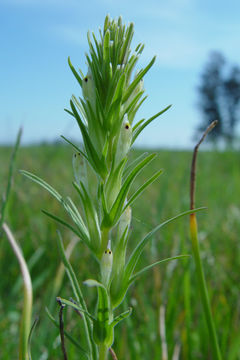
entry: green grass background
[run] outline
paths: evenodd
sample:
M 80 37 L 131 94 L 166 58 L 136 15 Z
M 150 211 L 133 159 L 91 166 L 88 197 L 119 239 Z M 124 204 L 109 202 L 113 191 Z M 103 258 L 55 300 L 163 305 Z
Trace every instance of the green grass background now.
M 72 293 L 67 277 L 65 275 L 57 293 L 54 291 L 60 262 L 56 239 L 59 225 L 40 212 L 42 208 L 63 218 L 68 218 L 57 202 L 50 194 L 18 173 L 18 169 L 28 170 L 43 178 L 63 195 L 69 195 L 78 202 L 77 198 L 71 183 L 73 179 L 72 163 L 72 148 L 61 145 L 43 145 L 19 149 L 15 166 L 13 186 L 7 209 L 6 220 L 22 248 L 25 258 L 29 264 L 34 290 L 34 300 L 33 319 L 38 315 L 39 321 L 32 339 L 32 359 L 62 359 L 58 331 L 46 316 L 45 305 L 50 308 L 57 320 L 58 314 L 58 306 L 55 301 L 56 294 L 69 299 Z M 196 207 L 206 206 L 207 210 L 198 214 L 200 248 L 208 286 L 214 318 L 224 360 L 240 359 L 240 301 L 239 290 L 240 284 L 240 157 L 237 151 L 205 151 L 199 153 L 197 180 Z M 162 304 L 166 310 L 166 334 L 169 359 L 173 359 L 173 354 L 177 343 L 181 348 L 180 359 L 211 359 L 209 339 L 198 292 L 193 258 L 161 265 L 148 272 L 131 287 L 126 298 L 119 311 L 126 309 L 129 305 L 133 307 L 133 315 L 116 327 L 114 348 L 119 360 L 126 359 L 162 359 L 161 341 L 159 333 L 159 309 Z M 136 179 L 132 191 L 157 169 L 164 168 L 164 174 L 134 203 L 129 250 L 157 224 L 189 208 L 189 181 L 192 152 L 162 150 L 158 151 L 158 157 Z M 18 336 L 23 296 L 19 266 L 5 235 L 1 234 L 0 241 L 0 360 L 18 360 Z M 139 264 L 139 268 L 157 260 L 180 254 L 192 254 L 188 226 L 188 216 L 169 225 L 156 234 L 144 252 Z M 96 264 L 83 244 L 78 243 L 72 253 L 71 260 L 80 283 L 88 278 L 97 278 Z M 65 326 L 84 346 L 85 342 L 81 318 L 70 309 L 65 309 Z M 11 148 L 0 147 L 0 193 L 4 194 Z M 94 311 L 96 290 L 82 287 L 90 309 Z M 76 349 L 66 339 L 66 346 L 70 360 L 81 359 Z M 69 231 L 61 228 L 66 247 L 73 237 Z M 141 150 L 134 150 L 130 156 L 135 157 Z

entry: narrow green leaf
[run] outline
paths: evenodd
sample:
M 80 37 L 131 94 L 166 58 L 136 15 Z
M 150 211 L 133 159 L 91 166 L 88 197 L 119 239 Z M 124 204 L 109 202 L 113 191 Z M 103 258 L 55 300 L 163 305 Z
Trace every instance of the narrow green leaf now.
M 73 66 L 70 60 L 70 57 L 68 57 L 68 63 L 71 70 L 78 82 L 79 82 L 80 86 L 82 86 L 82 80 L 81 78 Z
M 144 93 L 144 90 L 143 90 L 139 92 L 133 97 L 133 98 L 130 102 L 125 110 L 125 114 L 126 112 L 127 114 L 132 111 L 135 106 Z
M 128 115 L 130 123 L 132 123 L 136 114 L 138 110 L 141 106 L 143 102 L 147 99 L 148 96 L 147 95 L 141 99 L 135 106 L 133 109 L 132 108 L 130 112 L 129 110 L 129 117 Z
M 31 328 L 28 339 L 28 360 L 32 360 L 31 353 L 31 344 L 32 336 L 36 326 L 39 319 L 38 317 L 36 318 L 35 319 Z
M 126 77 L 125 79 L 125 73 L 122 73 L 118 81 L 116 89 L 114 94 L 113 101 L 117 100 L 118 98 L 122 98 L 123 89 L 124 89 Z
M 75 273 L 71 265 L 66 256 L 64 248 L 62 239 L 61 234 L 59 231 L 57 231 L 58 235 L 58 246 L 62 260 L 64 265 L 74 293 L 74 295 L 77 300 L 77 301 L 85 311 L 88 311 L 87 306 L 83 297 L 83 295 L 79 284 Z M 90 358 L 92 358 L 91 356 L 96 353 L 96 345 L 93 340 L 92 337 L 92 321 L 83 313 L 82 317 L 83 319 L 85 329 L 85 333 L 87 340 L 89 350 L 90 354 Z
M 127 63 L 127 56 L 126 56 L 128 51 L 130 47 L 130 46 L 134 31 L 134 26 L 131 22 L 127 30 L 126 34 L 126 38 L 123 45 L 121 49 L 120 60 L 120 64 L 124 64 L 122 63 L 125 62 Z
M 100 325 L 102 323 L 104 329 L 109 324 L 110 316 L 109 312 L 110 310 L 110 303 L 108 294 L 106 288 L 103 286 L 98 286 L 98 299 L 97 314 L 97 318 L 100 328 L 103 327 Z M 100 329 L 100 333 L 101 333 L 101 331 Z M 105 322 L 105 326 L 104 324 Z
M 86 118 L 86 114 L 85 109 L 84 110 L 81 100 L 82 100 L 80 97 L 80 103 L 78 100 L 74 95 L 72 95 L 72 99 L 77 107 L 79 111 L 82 115 L 83 119 L 85 120 L 84 122 L 86 125 L 87 123 L 88 122 L 84 119 Z M 74 114 L 73 115 L 74 117 Z
M 83 284 L 89 287 L 101 287 L 105 289 L 106 290 L 103 284 L 93 279 L 88 279 L 84 281 Z
M 122 79 L 123 74 L 121 70 L 117 68 L 115 71 L 111 80 L 107 94 L 107 98 L 105 100 L 105 105 L 107 109 L 109 108 L 111 103 L 113 102 L 114 94 L 117 94 L 115 93 L 120 90 L 116 90 L 118 89 L 122 87 L 122 86 L 121 82 L 119 85 L 120 79 Z M 115 100 L 120 96 L 117 97 L 116 95 Z M 122 80 L 121 81 L 122 83 Z
M 65 141 L 71 145 L 72 145 L 72 147 L 80 153 L 88 162 L 89 164 L 89 160 L 86 154 L 78 147 L 65 137 L 62 135 L 61 136 Z
M 134 269 L 143 250 L 146 245 L 154 234 L 160 229 L 166 225 L 177 219 L 189 214 L 206 209 L 207 208 L 201 207 L 203 208 L 198 208 L 193 210 L 189 210 L 179 214 L 176 216 L 167 220 L 164 222 L 158 225 L 143 238 L 137 246 L 130 257 L 126 266 L 125 271 L 125 281 L 129 281 L 130 278 Z
M 98 289 L 98 298 L 97 317 L 97 321 L 103 324 L 105 322 L 107 322 L 108 324 L 109 318 L 109 297 L 106 289 L 104 285 L 101 283 L 93 279 L 87 279 L 82 283 L 89 287 L 97 287 Z
M 120 110 L 121 103 L 121 99 L 120 97 L 113 101 L 106 116 L 106 122 L 105 124 L 106 128 L 110 130 L 113 126 L 114 128 L 114 132 L 112 129 L 112 131 L 115 135 L 116 129 L 116 121 L 115 123 L 112 121 L 114 117 L 115 118 L 118 120 L 119 120 L 116 114 L 119 114 Z M 118 121 L 117 124 L 118 126 Z
M 119 164 L 115 170 L 113 170 L 114 166 L 114 162 L 112 165 L 112 168 L 109 175 L 107 182 L 105 186 L 105 194 L 107 203 L 112 205 L 116 198 L 117 194 L 117 192 L 119 192 L 121 185 L 122 177 L 122 173 L 127 160 L 125 157 Z
M 152 154 L 148 156 L 137 165 L 128 176 L 123 184 L 119 193 L 110 211 L 108 219 L 103 219 L 103 221 L 102 225 L 111 226 L 113 226 L 117 222 L 121 215 L 123 211 L 123 206 L 128 193 L 131 185 L 135 178 L 145 166 L 151 162 L 156 155 L 157 154 Z
M 85 241 L 87 240 L 82 236 L 82 233 L 78 232 L 75 228 L 60 218 L 55 215 L 52 214 L 44 210 L 42 210 L 43 213 L 57 222 L 61 224 L 69 229 L 76 235 L 84 242 L 89 246 L 89 243 Z
M 44 188 L 50 193 L 61 203 L 63 202 L 63 199 L 61 195 L 51 186 L 45 181 L 43 180 L 39 177 L 27 171 L 23 170 L 19 170 L 21 174 L 22 174 L 33 181 L 37 183 Z
M 87 221 L 89 232 L 90 243 L 92 251 L 97 255 L 99 255 L 99 253 L 101 245 L 101 234 L 98 216 L 95 208 L 89 196 L 87 191 L 82 182 L 80 182 L 81 186 L 81 190 L 78 184 L 74 182 L 73 185 L 75 189 L 76 189 L 82 200 L 83 206 L 84 206 L 85 216 Z
M 137 164 L 141 162 L 143 158 L 145 158 L 148 154 L 148 152 L 143 152 L 145 153 L 142 153 L 136 158 L 126 166 L 123 173 L 123 177 L 127 177 L 131 171 L 135 168 Z
M 65 111 L 69 114 L 74 117 L 74 114 L 69 110 L 65 108 L 64 107 L 64 111 Z
M 104 33 L 105 34 L 107 30 L 110 26 L 110 24 L 111 20 L 109 15 L 106 15 L 104 23 L 104 29 L 103 27 Z
M 67 197 L 67 199 L 78 220 L 77 224 L 79 224 L 81 228 L 81 230 L 86 236 L 88 239 L 89 234 L 85 224 L 76 206 L 70 197 Z
M 140 81 L 143 77 L 148 71 L 152 66 L 154 63 L 156 59 L 156 57 L 153 57 L 153 58 L 150 62 L 145 68 L 146 69 L 141 70 L 136 77 L 132 82 L 125 93 L 125 94 L 123 98 L 123 102 L 127 101 L 130 96 Z
M 124 208 L 124 210 L 136 200 L 148 186 L 152 184 L 163 172 L 163 170 L 159 170 L 141 186 L 138 189 L 130 198 Z
M 94 33 L 95 32 L 92 32 L 92 36 L 94 40 L 95 46 L 97 50 L 98 57 L 100 60 L 103 56 L 101 44 L 101 42 L 98 42 Z
M 16 158 L 16 155 L 20 144 L 22 133 L 22 129 L 20 128 L 18 132 L 17 137 L 13 150 L 10 161 L 10 164 L 8 174 L 7 185 L 5 195 L 2 204 L 0 212 L 0 230 L 2 227 L 2 225 L 4 221 L 6 208 L 10 194 L 12 184 L 13 170 Z
M 138 126 L 133 134 L 132 143 L 132 144 L 134 143 L 136 139 L 146 126 L 149 124 L 155 119 L 161 115 L 169 109 L 172 105 L 170 105 L 168 106 L 156 114 L 146 121 L 140 126 Z
M 104 189 L 103 183 L 102 185 L 101 183 L 99 188 L 100 194 L 99 199 L 101 199 L 101 200 L 103 211 L 104 216 L 107 216 L 108 215 L 108 211 L 106 201 Z
M 107 30 L 104 35 L 103 48 L 103 62 L 107 64 L 111 63 L 110 62 L 110 32 L 111 31 Z
M 129 308 L 129 309 L 121 314 L 115 318 L 111 324 L 111 326 L 115 327 L 119 322 L 126 318 L 130 316 L 132 312 L 132 308 Z
M 96 320 L 89 312 L 85 310 L 80 306 L 76 303 L 69 300 L 65 299 L 61 297 L 57 297 L 57 301 L 58 300 L 62 303 L 73 308 L 73 309 L 77 310 L 82 313 L 86 314 L 90 319 L 94 321 L 95 320 Z
M 70 99 L 70 104 L 75 117 L 79 125 L 83 138 L 85 147 L 88 154 L 89 160 L 91 160 L 91 163 L 94 169 L 103 177 L 105 177 L 106 173 L 107 170 L 105 165 L 101 163 L 101 162 L 95 149 L 91 141 L 85 126 L 82 121 L 75 107 L 74 103 Z
M 155 266 L 160 264 L 174 260 L 188 258 L 191 256 L 189 255 L 179 255 L 177 256 L 176 256 L 168 258 L 161 260 L 158 261 L 145 267 L 130 277 L 129 281 L 129 285 L 130 284 L 136 280 L 136 278 L 140 276 L 145 272 L 151 269 Z
M 133 132 L 146 120 L 144 118 L 140 120 L 133 126 L 132 132 L 133 130 Z
M 75 208 L 74 210 L 68 203 L 64 202 L 63 201 L 63 205 L 65 209 L 73 221 L 77 226 L 79 230 L 82 235 L 82 238 L 87 245 L 88 243 L 88 247 L 91 249 L 92 249 L 90 241 L 90 236 L 88 231 L 86 227 L 81 218 L 80 214 L 75 212 Z
M 139 56 L 134 54 L 133 54 L 126 65 L 125 66 L 124 72 L 126 73 L 126 82 L 128 85 L 128 87 L 132 76 L 133 71 L 139 58 Z

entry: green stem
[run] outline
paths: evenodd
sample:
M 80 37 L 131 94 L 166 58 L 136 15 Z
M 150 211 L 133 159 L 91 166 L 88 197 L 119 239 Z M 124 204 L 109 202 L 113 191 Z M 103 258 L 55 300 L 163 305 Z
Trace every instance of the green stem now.
M 103 253 L 107 248 L 107 246 L 109 238 L 109 228 L 103 228 L 101 234 L 101 251 L 102 255 Z
M 28 347 L 28 339 L 30 332 L 31 325 L 32 307 L 32 284 L 31 279 L 27 265 L 23 256 L 21 250 L 14 237 L 10 229 L 5 222 L 2 227 L 6 234 L 8 240 L 12 248 L 19 263 L 22 275 L 23 281 L 24 292 L 23 301 L 23 307 L 21 323 L 20 327 L 19 356 L 19 360 L 29 360 Z
M 108 356 L 108 349 L 104 344 L 100 344 L 98 348 L 99 350 L 99 360 L 107 360 Z
M 62 260 L 66 269 L 66 272 L 68 276 L 72 286 L 75 295 L 78 302 L 82 307 L 83 309 L 87 311 L 87 307 L 79 284 L 77 278 L 73 269 L 71 265 L 66 256 L 61 236 L 60 232 L 58 230 L 58 245 L 60 252 Z M 82 316 L 84 324 L 85 332 L 87 340 L 89 351 L 90 351 L 91 359 L 96 360 L 97 358 L 96 346 L 92 337 L 92 322 L 83 312 Z
M 194 257 L 198 282 L 200 293 L 206 320 L 209 332 L 209 334 L 213 349 L 214 357 L 217 360 L 221 360 L 222 358 L 220 350 L 216 333 L 215 327 L 211 310 L 210 304 L 206 282 L 202 264 L 200 254 L 198 238 L 197 229 L 197 222 L 195 214 L 190 214 L 190 226 L 191 238 L 193 250 Z
M 186 359 L 191 360 L 192 358 L 192 349 L 191 328 L 191 290 L 190 285 L 191 287 L 190 279 L 189 264 L 187 264 L 187 266 L 185 270 L 183 282 L 184 286 L 184 297 L 185 317 L 186 331 L 185 346 L 183 346 L 183 351 L 185 355 L 184 355 Z
M 2 204 L 0 211 L 0 229 L 1 229 L 4 222 L 6 210 L 7 205 L 10 194 L 12 183 L 13 172 L 16 156 L 20 143 L 22 132 L 22 130 L 21 127 L 18 133 L 16 141 L 11 157 L 8 175 L 7 186 L 6 191 Z

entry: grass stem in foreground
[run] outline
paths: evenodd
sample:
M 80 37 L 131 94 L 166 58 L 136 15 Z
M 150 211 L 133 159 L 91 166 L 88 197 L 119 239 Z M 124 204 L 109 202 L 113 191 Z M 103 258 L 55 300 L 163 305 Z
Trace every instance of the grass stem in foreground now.
M 29 360 L 28 353 L 28 339 L 30 332 L 31 325 L 32 305 L 32 285 L 30 276 L 27 265 L 23 256 L 21 250 L 16 241 L 10 229 L 5 222 L 2 227 L 18 260 L 20 266 L 23 279 L 24 293 L 23 308 L 21 324 L 20 333 L 20 343 L 19 356 L 19 360 Z
M 212 314 L 210 304 L 206 282 L 201 259 L 200 254 L 199 243 L 198 238 L 197 223 L 196 214 L 190 214 L 190 233 L 195 264 L 197 276 L 201 299 L 208 328 L 214 356 L 214 359 L 221 360 L 222 358 L 219 346 L 216 332 Z M 191 171 L 190 190 L 190 209 L 194 209 L 195 203 L 195 196 L 196 174 L 196 162 L 198 149 L 200 145 L 203 141 L 210 130 L 211 131 L 216 125 L 218 121 L 213 121 L 210 125 L 206 130 L 200 140 L 197 144 L 194 149 L 192 161 Z

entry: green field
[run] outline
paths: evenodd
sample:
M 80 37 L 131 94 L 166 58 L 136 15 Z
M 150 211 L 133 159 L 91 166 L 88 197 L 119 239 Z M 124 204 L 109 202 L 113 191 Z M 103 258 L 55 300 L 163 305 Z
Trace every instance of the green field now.
M 72 165 L 72 148 L 61 145 L 41 145 L 41 146 L 21 148 L 18 154 L 14 174 L 14 181 L 8 207 L 6 220 L 20 244 L 30 268 L 34 292 L 34 303 L 33 320 L 38 314 L 40 318 L 32 339 L 32 359 L 62 359 L 58 331 L 46 316 L 45 307 L 49 307 L 57 320 L 59 308 L 55 300 L 56 294 L 66 298 L 73 296 L 70 285 L 66 276 L 61 280 L 58 271 L 60 264 L 60 259 L 56 242 L 58 225 L 42 213 L 41 209 L 47 210 L 63 218 L 67 217 L 58 203 L 47 192 L 18 173 L 17 169 L 25 169 L 38 175 L 52 185 L 62 194 L 77 199 L 71 183 L 73 179 Z M 240 158 L 238 152 L 206 152 L 199 152 L 197 182 L 196 207 L 204 206 L 208 209 L 198 214 L 199 236 L 202 257 L 210 295 L 213 314 L 220 343 L 223 359 L 234 360 L 240 359 L 240 330 L 239 323 L 240 313 L 239 280 L 240 258 Z M 133 315 L 116 328 L 114 348 L 119 360 L 126 359 L 162 359 L 162 343 L 159 331 L 160 306 L 164 306 L 166 313 L 165 321 L 168 358 L 172 360 L 180 348 L 180 359 L 211 359 L 209 337 L 201 306 L 196 280 L 193 258 L 171 262 L 161 265 L 148 272 L 132 286 L 119 312 L 130 305 L 133 309 Z M 189 183 L 191 159 L 191 152 L 173 151 L 158 151 L 158 157 L 137 178 L 132 189 L 143 182 L 147 172 L 152 173 L 161 168 L 165 170 L 163 175 L 137 200 L 133 207 L 132 231 L 129 241 L 130 246 L 159 223 L 189 208 Z M 18 336 L 23 294 L 19 266 L 5 235 L 1 234 L 0 247 L 0 360 L 14 360 L 18 358 Z M 174 222 L 156 234 L 142 256 L 140 265 L 146 265 L 160 259 L 180 254 L 191 254 L 191 245 L 189 235 L 189 218 L 185 217 Z M 83 244 L 77 243 L 70 258 L 80 283 L 88 278 L 97 278 L 96 264 Z M 80 316 L 68 308 L 65 312 L 66 329 L 70 332 L 84 345 L 84 334 Z M 4 194 L 11 149 L 0 147 L 0 193 Z M 94 309 L 96 293 L 94 289 L 83 288 L 90 309 Z M 66 340 L 69 359 L 80 359 L 77 349 Z M 70 232 L 61 228 L 66 247 L 73 237 Z M 130 156 L 136 156 L 136 150 Z

